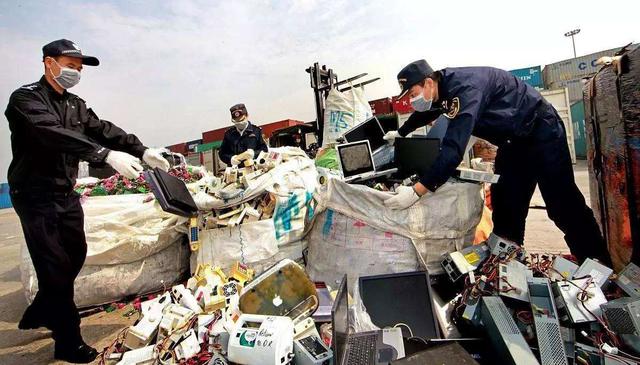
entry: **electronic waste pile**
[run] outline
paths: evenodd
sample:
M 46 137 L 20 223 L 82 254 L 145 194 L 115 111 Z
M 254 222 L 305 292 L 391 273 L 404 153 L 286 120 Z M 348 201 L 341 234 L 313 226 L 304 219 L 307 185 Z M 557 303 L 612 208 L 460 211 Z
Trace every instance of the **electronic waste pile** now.
M 485 244 L 473 246 L 446 255 L 442 263 L 450 282 L 454 282 L 461 290 L 452 302 L 449 311 L 451 327 L 457 329 L 462 337 L 482 336 L 489 339 L 499 363 L 513 364 L 635 364 L 640 361 L 640 268 L 631 263 L 620 274 L 594 260 L 588 259 L 580 266 L 562 256 L 526 254 L 522 247 L 493 235 Z
M 289 364 L 295 355 L 299 360 L 305 357 L 323 361 L 316 363 L 321 364 L 332 356 L 331 351 L 322 341 L 311 316 L 318 306 L 315 288 L 300 265 L 290 260 L 283 260 L 256 278 L 252 270 L 239 263 L 234 264 L 229 273 L 208 265 L 200 265 L 185 285 L 181 284 L 151 300 L 141 303 L 141 316 L 134 325 L 122 331 L 114 343 L 102 352 L 100 363 L 115 363 L 122 365 L 145 364 L 200 364 L 221 365 L 229 363 L 244 364 Z
M 253 159 L 253 151 L 239 155 L 240 165 L 227 167 L 221 177 L 213 177 L 202 193 L 224 202 L 242 199 L 247 191 L 258 190 L 267 173 L 283 162 L 283 154 L 275 151 L 260 153 L 257 158 Z M 233 227 L 244 223 L 267 219 L 271 218 L 276 206 L 276 200 L 274 194 L 270 192 L 264 192 L 250 200 L 233 206 L 216 209 L 212 209 L 202 216 L 204 223 L 204 228 L 209 229 L 224 227 Z

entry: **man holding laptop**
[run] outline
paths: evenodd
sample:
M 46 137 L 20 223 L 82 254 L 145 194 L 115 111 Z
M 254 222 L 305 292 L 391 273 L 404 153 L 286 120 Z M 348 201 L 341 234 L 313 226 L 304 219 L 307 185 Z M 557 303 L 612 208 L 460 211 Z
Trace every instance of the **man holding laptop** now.
M 499 147 L 494 171 L 501 176 L 500 181 L 491 186 L 495 235 L 519 244 L 523 244 L 526 219 L 532 194 L 538 184 L 546 204 L 548 215 L 563 232 L 572 254 L 581 262 L 588 258 L 595 258 L 606 264 L 611 263 L 607 247 L 593 214 L 575 183 L 572 164 L 563 123 L 554 108 L 532 87 L 505 71 L 489 67 L 446 68 L 435 72 L 424 59 L 411 63 L 401 70 L 397 77 L 402 90 L 399 99 L 408 94 L 415 112 L 399 130 L 386 133 L 385 138 L 391 145 L 397 137 L 404 136 L 444 115 L 450 120 L 439 154 L 429 171 L 420 175 L 420 180 L 412 187 L 399 187 L 395 196 L 385 201 L 385 205 L 392 209 L 405 209 L 416 203 L 422 196 L 434 192 L 453 175 L 461 161 L 471 135 L 485 139 Z

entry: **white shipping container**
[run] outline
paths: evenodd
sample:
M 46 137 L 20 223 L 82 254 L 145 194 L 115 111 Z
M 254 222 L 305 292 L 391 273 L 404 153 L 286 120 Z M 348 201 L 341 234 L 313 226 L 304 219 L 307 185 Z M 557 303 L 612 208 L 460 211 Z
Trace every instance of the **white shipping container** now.
M 547 90 L 541 91 L 541 95 L 556 109 L 564 124 L 566 129 L 567 141 L 571 155 L 572 163 L 576 163 L 573 126 L 571 115 L 569 97 L 569 92 L 567 88 L 561 88 L 563 89 Z
M 590 75 L 566 81 L 553 82 L 549 84 L 548 89 L 552 90 L 566 88 L 568 89 L 570 104 L 578 101 L 583 100 L 583 85 L 594 75 Z

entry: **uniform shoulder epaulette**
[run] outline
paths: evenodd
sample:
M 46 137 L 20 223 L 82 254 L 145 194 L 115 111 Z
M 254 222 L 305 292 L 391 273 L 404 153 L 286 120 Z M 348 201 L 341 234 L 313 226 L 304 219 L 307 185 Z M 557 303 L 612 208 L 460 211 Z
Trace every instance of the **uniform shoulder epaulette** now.
M 43 86 L 38 82 L 35 82 L 33 83 L 21 86 L 19 89 L 20 90 L 22 89 L 31 91 L 38 90 Z

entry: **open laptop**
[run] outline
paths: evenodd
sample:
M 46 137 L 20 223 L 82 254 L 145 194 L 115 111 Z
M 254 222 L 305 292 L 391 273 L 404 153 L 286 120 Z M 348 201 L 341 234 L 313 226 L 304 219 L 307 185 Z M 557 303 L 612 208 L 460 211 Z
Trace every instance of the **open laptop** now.
M 380 170 L 393 167 L 394 166 L 390 166 L 393 160 L 394 148 L 387 143 L 384 139 L 385 132 L 376 116 L 374 116 L 355 126 L 342 135 L 347 143 L 369 140 L 371 151 L 376 167 Z
M 144 172 L 145 179 L 149 184 L 152 191 L 155 197 L 164 211 L 186 217 L 193 217 L 197 215 L 198 209 L 193 199 L 184 182 L 178 178 L 173 176 L 158 168 Z
M 440 152 L 440 148 L 441 142 L 440 138 L 415 137 L 404 138 L 400 137 L 396 138 L 394 143 L 395 149 L 395 163 L 398 169 L 399 174 L 403 177 L 408 177 L 415 174 L 420 175 L 428 172 L 431 167 L 436 160 Z
M 411 272 L 359 277 L 359 288 L 363 303 L 374 324 L 378 327 L 392 327 L 399 323 L 403 323 L 402 330 L 405 337 L 417 337 L 427 340 L 440 338 L 440 332 L 433 302 L 429 274 L 425 271 Z
M 332 345 L 334 353 L 335 365 L 364 365 L 387 364 L 393 361 L 404 357 L 405 355 L 402 333 L 399 328 L 395 328 L 359 333 L 349 333 L 349 314 L 347 284 L 347 278 L 344 274 L 332 309 L 332 328 L 333 334 L 332 341 Z
M 376 165 L 371 151 L 370 142 L 366 140 L 343 144 L 336 146 L 338 160 L 342 170 L 345 182 L 362 181 L 394 173 L 398 170 L 394 168 L 381 170 L 376 169 Z

